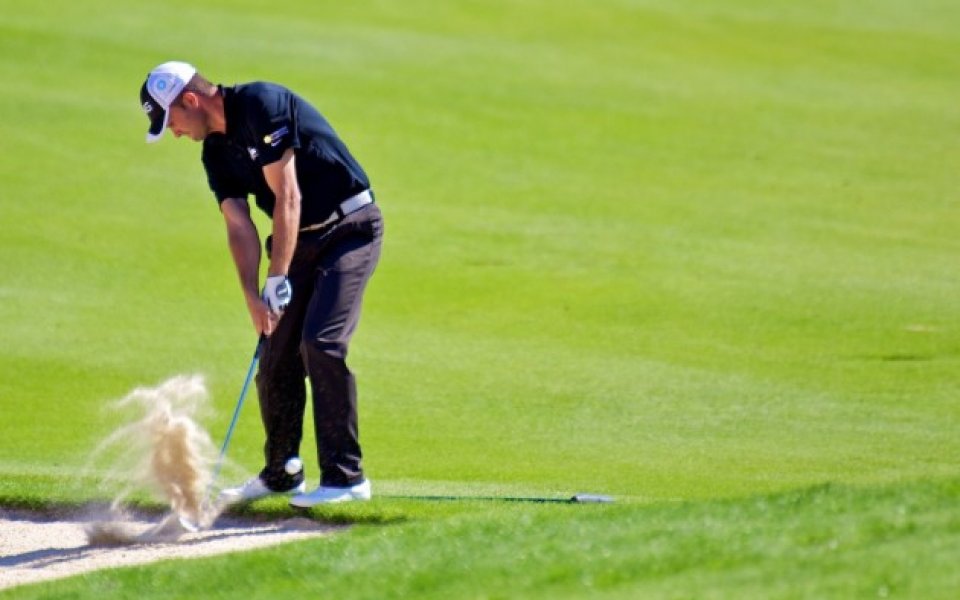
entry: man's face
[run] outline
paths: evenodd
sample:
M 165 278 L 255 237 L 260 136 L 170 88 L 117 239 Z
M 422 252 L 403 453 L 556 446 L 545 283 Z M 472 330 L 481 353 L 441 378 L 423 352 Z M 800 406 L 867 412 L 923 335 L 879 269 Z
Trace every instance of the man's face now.
M 210 132 L 207 122 L 207 114 L 202 110 L 199 97 L 191 92 L 185 92 L 179 99 L 170 106 L 169 111 L 168 127 L 176 138 L 185 135 L 195 141 L 203 141 Z

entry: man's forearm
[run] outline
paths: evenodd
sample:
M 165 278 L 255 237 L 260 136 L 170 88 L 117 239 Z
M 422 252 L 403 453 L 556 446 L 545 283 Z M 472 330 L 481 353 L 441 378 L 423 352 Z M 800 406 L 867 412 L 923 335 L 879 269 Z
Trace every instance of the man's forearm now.
M 235 263 L 243 292 L 248 302 L 259 298 L 259 268 L 261 256 L 259 235 L 252 221 L 245 224 L 231 226 L 228 230 L 228 242 L 231 254 Z
M 281 198 L 277 196 L 273 214 L 273 223 L 271 257 L 268 271 L 269 275 L 287 275 L 297 242 L 300 216 L 300 197 L 296 190 L 283 189 Z
M 268 273 L 272 276 L 281 275 L 286 276 L 295 250 L 299 228 L 301 205 L 300 189 L 297 179 L 294 149 L 286 149 L 281 159 L 263 167 L 264 176 L 276 200 L 272 216 L 273 221 L 271 258 Z

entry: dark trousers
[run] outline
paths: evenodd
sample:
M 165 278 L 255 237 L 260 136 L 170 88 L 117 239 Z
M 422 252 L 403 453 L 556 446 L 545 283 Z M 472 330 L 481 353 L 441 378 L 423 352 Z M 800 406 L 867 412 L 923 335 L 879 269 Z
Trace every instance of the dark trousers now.
M 379 260 L 383 231 L 382 215 L 376 204 L 369 204 L 324 231 L 300 234 L 288 274 L 293 290 L 291 302 L 264 346 L 256 379 L 262 419 L 266 434 L 265 466 L 260 475 L 268 487 L 277 490 L 289 489 L 304 480 L 302 473 L 290 477 L 283 469 L 288 458 L 299 455 L 306 398 L 305 376 L 309 381 L 313 399 L 314 423 L 322 485 L 340 487 L 350 486 L 363 480 L 358 427 L 356 381 L 346 363 L 349 342 L 358 324 L 364 290 Z

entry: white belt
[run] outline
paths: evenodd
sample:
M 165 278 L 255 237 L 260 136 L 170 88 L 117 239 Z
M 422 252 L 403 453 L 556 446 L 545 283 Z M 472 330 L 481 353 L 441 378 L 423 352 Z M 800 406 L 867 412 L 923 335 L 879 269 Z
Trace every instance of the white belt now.
M 339 207 L 326 219 L 322 222 L 304 227 L 298 231 L 305 232 L 316 231 L 336 222 L 341 219 L 367 205 L 373 203 L 374 199 L 369 190 L 365 190 L 357 194 L 340 203 Z

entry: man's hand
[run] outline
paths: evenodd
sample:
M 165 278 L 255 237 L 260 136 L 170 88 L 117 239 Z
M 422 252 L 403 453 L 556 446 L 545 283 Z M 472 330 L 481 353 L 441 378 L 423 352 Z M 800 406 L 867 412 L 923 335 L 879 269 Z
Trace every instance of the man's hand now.
M 247 296 L 247 306 L 254 326 L 258 334 L 269 336 L 273 333 L 278 321 L 278 317 L 274 316 L 263 300 L 258 296 Z
M 290 302 L 292 298 L 292 288 L 287 277 L 283 275 L 268 276 L 262 292 L 262 298 L 270 312 L 274 317 L 279 318 Z

